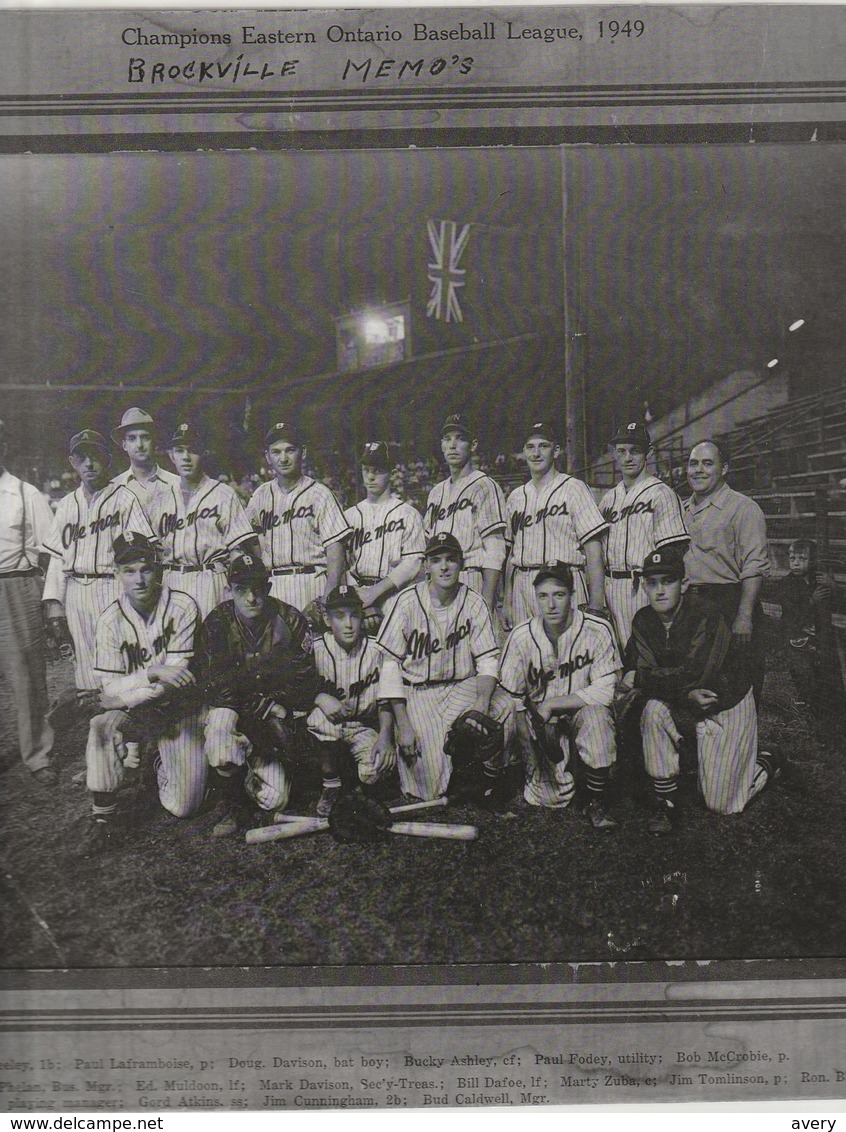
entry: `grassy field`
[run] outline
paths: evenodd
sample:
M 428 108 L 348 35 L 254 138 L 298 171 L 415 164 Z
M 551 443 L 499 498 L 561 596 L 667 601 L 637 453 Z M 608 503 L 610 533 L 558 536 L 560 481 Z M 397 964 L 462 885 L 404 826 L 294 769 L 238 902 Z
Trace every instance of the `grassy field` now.
M 39 789 L 18 761 L 5 688 L 0 684 L 3 848 L 3 964 L 7 967 L 113 967 L 424 963 L 708 958 L 815 957 L 843 955 L 844 925 L 842 829 L 846 796 L 842 721 L 836 740 L 820 741 L 807 718 L 794 709 L 789 679 L 776 659 L 766 681 L 763 744 L 784 754 L 784 774 L 740 816 L 722 817 L 706 812 L 696 797 L 695 776 L 686 774 L 682 785 L 683 820 L 675 836 L 657 840 L 646 833 L 648 794 L 643 774 L 632 761 L 620 763 L 614 812 L 623 824 L 612 834 L 594 832 L 580 813 L 529 810 L 517 804 L 501 815 L 468 806 L 441 811 L 434 820 L 472 821 L 481 829 L 478 842 L 453 843 L 396 836 L 372 848 L 337 844 L 328 833 L 250 848 L 241 839 L 211 840 L 209 813 L 182 822 L 164 813 L 149 790 L 137 785 L 120 793 L 132 825 L 118 850 L 83 862 L 70 856 L 89 816 L 90 796 L 70 779 L 83 767 L 84 727 L 62 736 L 55 757 L 61 785 Z M 289 808 L 297 813 L 312 813 L 321 786 L 316 769 L 304 767 Z M 70 673 L 53 668 L 51 683 L 65 684 Z

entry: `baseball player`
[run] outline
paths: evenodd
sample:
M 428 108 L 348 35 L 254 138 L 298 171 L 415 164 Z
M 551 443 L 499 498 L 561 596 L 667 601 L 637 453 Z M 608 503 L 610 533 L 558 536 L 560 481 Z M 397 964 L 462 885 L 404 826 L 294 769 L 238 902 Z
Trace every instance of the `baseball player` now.
M 621 664 L 610 624 L 605 619 L 582 613 L 574 606 L 574 575 L 570 565 L 559 563 L 542 568 L 532 580 L 539 614 L 515 627 L 507 639 L 500 664 L 499 682 L 517 701 L 517 736 L 526 761 L 525 801 L 534 806 L 565 808 L 574 794 L 574 780 L 568 766 L 569 736 L 573 737 L 578 754 L 587 768 L 588 816 L 595 829 L 611 830 L 618 824 L 606 811 L 605 797 L 610 771 L 617 757 L 611 708 Z M 528 699 L 545 727 L 553 723 L 561 754 L 545 758 L 523 706 Z
M 292 424 L 277 422 L 269 429 L 265 437 L 265 460 L 275 479 L 259 485 L 247 505 L 247 515 L 259 537 L 261 554 L 270 571 L 273 596 L 303 611 L 315 601 L 321 601 L 341 582 L 345 564 L 344 543 L 350 534 L 350 528 L 333 493 L 324 485 L 303 474 L 302 467 L 306 451 L 301 433 Z
M 628 642 L 634 612 L 648 603 L 640 579 L 640 566 L 652 550 L 672 547 L 681 557 L 689 542 L 680 499 L 671 488 L 648 472 L 647 461 L 652 446 L 648 430 L 641 423 L 631 422 L 617 432 L 611 442 L 615 464 L 622 478 L 618 484 L 604 495 L 599 505 L 600 512 L 609 525 L 605 550 L 606 568 L 605 597 L 617 635 L 619 647 L 622 651 Z
M 86 784 L 93 797 L 92 820 L 77 849 L 77 856 L 87 857 L 109 847 L 117 837 L 117 791 L 123 776 L 126 753 L 124 731 L 128 729 L 130 709 L 136 713 L 143 705 L 164 704 L 173 693 L 195 682 L 189 667 L 199 620 L 197 607 L 191 596 L 164 586 L 155 546 L 150 540 L 129 530 L 114 539 L 113 559 L 120 595 L 108 606 L 97 623 L 95 667 L 102 685 L 97 702 L 102 711 L 91 719 L 86 750 Z M 195 712 L 158 732 L 156 770 L 161 805 L 178 818 L 192 815 L 202 803 L 206 779 L 200 714 Z
M 177 484 L 169 484 L 150 499 L 149 512 L 154 530 L 161 544 L 168 583 L 192 595 L 204 618 L 222 600 L 226 584 L 225 566 L 231 555 L 239 550 L 256 549 L 255 535 L 238 497 L 232 488 L 208 476 L 203 469 L 203 459 L 208 447 L 193 424 L 181 423 L 170 438 L 168 454 L 179 475 Z
M 125 411 L 118 426 L 110 433 L 115 444 L 124 450 L 130 462 L 129 468 L 115 476 L 113 482 L 125 484 L 136 496 L 147 511 L 152 496 L 168 486 L 177 486 L 180 477 L 157 464 L 153 417 L 136 406 Z
M 356 764 L 359 781 L 367 787 L 374 784 L 397 763 L 393 740 L 393 716 L 390 706 L 377 701 L 377 690 L 383 657 L 373 640 L 363 632 L 364 606 L 355 588 L 342 585 L 333 590 L 326 599 L 325 616 L 330 630 L 315 641 L 315 659 L 318 673 L 327 683 L 328 689 L 317 694 L 314 710 L 308 718 L 309 730 L 320 745 L 323 776 L 323 793 L 317 805 L 317 815 L 327 816 L 341 789 L 336 748 L 341 745 L 351 752 Z
M 35 781 L 44 787 L 57 783 L 56 771 L 49 765 L 54 736 L 46 714 L 48 706 L 45 660 L 45 639 L 41 600 L 41 575 L 38 552 L 52 525 L 53 517 L 47 498 L 33 486 L 15 477 L 4 467 L 7 447 L 5 425 L 0 421 L 0 665 L 14 705 L 21 758 Z
M 649 831 L 659 836 L 673 832 L 679 767 L 678 749 L 683 729 L 696 729 L 699 786 L 707 808 L 722 814 L 739 813 L 779 771 L 775 757 L 766 751 L 757 756 L 757 717 L 749 674 L 723 615 L 715 605 L 690 592 L 679 556 L 666 548 L 653 551 L 642 564 L 642 577 L 649 604 L 635 614 L 624 661 L 625 683 L 641 691 L 646 701 L 640 718 L 646 771 L 653 780 L 656 807 L 649 821 Z
M 574 582 L 574 598 L 577 605 L 602 614 L 605 608 L 602 536 L 608 528 L 587 485 L 574 477 L 557 471 L 554 462 L 561 450 L 556 430 L 547 422 L 535 421 L 527 429 L 523 451 L 530 474 L 529 482 L 511 492 L 506 503 L 507 535 L 511 548 L 506 574 L 504 609 L 506 623 L 511 627 L 536 615 L 533 581 L 539 569 L 552 563 L 565 562 L 572 567 Z
M 421 516 L 416 509 L 393 494 L 390 489 L 391 464 L 387 444 L 383 442 L 368 442 L 365 446 L 360 460 L 366 499 L 344 511 L 344 517 L 352 529 L 352 536 L 347 542 L 348 577 L 356 587 L 364 607 L 375 607 L 383 616 L 393 605 L 397 594 L 419 576 L 425 543 Z
M 770 572 L 765 516 L 755 501 L 731 489 L 725 481 L 730 466 L 727 455 L 714 440 L 703 440 L 692 447 L 688 460 L 687 475 L 693 494 L 684 504 L 684 513 L 690 541 L 685 557 L 685 568 L 692 592 L 715 604 L 727 621 L 750 670 L 756 703 L 760 702 L 765 670 L 765 656 L 762 644 L 762 611 L 758 600 L 763 580 Z
M 401 791 L 414 800 L 432 800 L 446 794 L 453 763 L 444 750 L 444 740 L 453 721 L 468 710 L 481 712 L 503 724 L 505 748 L 496 757 L 504 769 L 513 726 L 511 698 L 496 685 L 499 653 L 489 610 L 481 595 L 460 581 L 464 555 L 456 537 L 444 530 L 430 537 L 423 554 L 427 579 L 402 592 L 381 626 L 376 643 L 385 656 L 376 697 L 391 702 L 395 717 Z
M 113 563 L 113 543 L 118 535 L 130 532 L 151 537 L 153 532 L 136 496 L 124 485 L 109 482 L 110 453 L 106 439 L 94 430 L 86 429 L 72 436 L 69 447 L 71 465 L 81 481 L 80 487 L 60 500 L 42 549 L 50 558 L 43 594 L 48 632 L 59 646 L 72 640 L 75 656 L 75 677 L 77 690 L 93 690 L 100 687 L 101 679 L 94 665 L 96 624 L 101 614 L 117 596 Z
M 441 430 L 441 449 L 450 474 L 448 478 L 435 485 L 429 493 L 424 523 L 424 532 L 427 540 L 442 532 L 450 533 L 465 551 L 461 581 L 482 596 L 489 610 L 493 611 L 496 592 L 506 554 L 504 504 L 501 489 L 491 477 L 472 467 L 472 457 L 478 447 L 478 442 L 466 417 L 458 413 L 447 416 Z
M 256 555 L 237 555 L 228 568 L 228 599 L 217 606 L 202 624 L 196 669 L 206 701 L 205 750 L 212 772 L 212 794 L 217 796 L 213 837 L 227 836 L 247 820 L 243 791 L 265 814 L 284 811 L 290 795 L 290 774 L 284 758 L 308 740 L 304 719 L 313 707 L 316 694 L 326 685 L 317 677 L 311 632 L 305 617 L 295 608 L 270 596 L 270 580 L 267 568 Z

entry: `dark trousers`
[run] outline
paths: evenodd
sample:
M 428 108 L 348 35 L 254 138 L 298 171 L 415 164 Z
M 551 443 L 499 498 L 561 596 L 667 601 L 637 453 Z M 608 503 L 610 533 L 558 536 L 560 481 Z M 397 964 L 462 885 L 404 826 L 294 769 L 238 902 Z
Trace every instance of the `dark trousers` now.
M 766 666 L 766 659 L 763 641 L 763 611 L 759 601 L 753 612 L 752 637 L 746 660 L 747 670 L 751 682 L 756 709 L 760 709 Z M 695 593 L 718 609 L 722 613 L 730 629 L 737 614 L 743 587 L 738 583 L 725 583 L 723 584 L 694 584 L 689 587 L 689 592 Z

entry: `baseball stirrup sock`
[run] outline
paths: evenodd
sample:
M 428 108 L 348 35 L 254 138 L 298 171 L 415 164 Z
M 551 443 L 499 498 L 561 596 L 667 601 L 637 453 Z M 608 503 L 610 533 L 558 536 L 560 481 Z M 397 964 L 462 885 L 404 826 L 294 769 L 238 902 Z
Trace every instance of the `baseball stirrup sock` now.
M 678 780 L 675 778 L 654 778 L 653 784 L 655 795 L 658 800 L 667 802 L 671 805 L 675 805 L 675 800 L 677 792 Z
M 605 767 L 595 768 L 587 767 L 586 781 L 588 793 L 599 798 L 603 795 L 610 776 L 610 767 Z

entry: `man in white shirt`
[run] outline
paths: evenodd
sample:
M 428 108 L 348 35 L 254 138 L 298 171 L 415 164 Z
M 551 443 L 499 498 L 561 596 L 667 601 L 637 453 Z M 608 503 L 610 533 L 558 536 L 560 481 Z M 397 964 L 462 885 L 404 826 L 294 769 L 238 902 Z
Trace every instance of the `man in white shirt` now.
M 113 482 L 123 484 L 131 489 L 147 512 L 152 498 L 165 487 L 178 485 L 179 476 L 160 467 L 156 459 L 155 426 L 153 418 L 143 410 L 133 406 L 124 412 L 119 426 L 112 430 L 111 437 L 115 444 L 124 450 L 130 462 L 129 468 L 114 477 Z
M 5 425 L 0 421 L 0 662 L 5 680 L 12 693 L 22 760 L 38 784 L 48 786 L 57 783 L 56 771 L 48 764 L 54 738 L 52 729 L 45 716 L 48 704 L 44 647 L 44 628 L 41 605 L 41 571 L 38 565 L 38 551 L 52 524 L 53 516 L 47 499 L 33 486 L 12 475 L 5 467 L 7 446 Z

